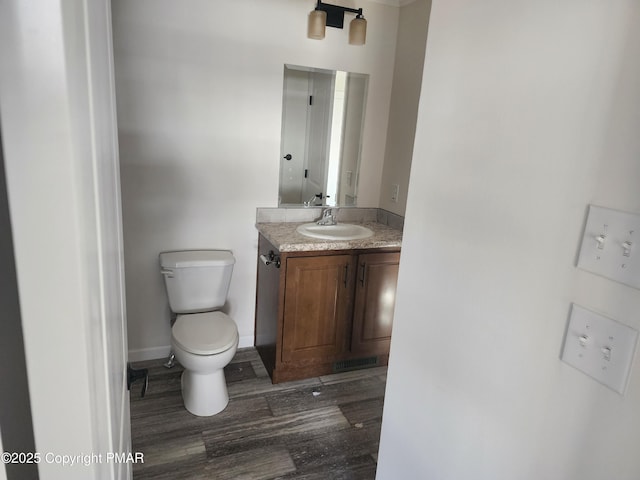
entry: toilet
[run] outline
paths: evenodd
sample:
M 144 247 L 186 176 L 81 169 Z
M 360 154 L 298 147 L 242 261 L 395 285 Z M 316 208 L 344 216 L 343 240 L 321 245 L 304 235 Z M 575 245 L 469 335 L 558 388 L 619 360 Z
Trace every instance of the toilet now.
M 225 304 L 235 260 L 231 252 L 224 250 L 164 251 L 160 256 L 161 272 L 164 277 L 170 308 L 177 316 L 172 328 L 171 343 L 174 356 L 184 368 L 181 380 L 184 405 L 189 412 L 198 416 L 210 416 L 219 413 L 227 406 L 229 398 L 223 369 L 233 358 L 237 349 L 239 336 L 235 322 L 220 310 Z

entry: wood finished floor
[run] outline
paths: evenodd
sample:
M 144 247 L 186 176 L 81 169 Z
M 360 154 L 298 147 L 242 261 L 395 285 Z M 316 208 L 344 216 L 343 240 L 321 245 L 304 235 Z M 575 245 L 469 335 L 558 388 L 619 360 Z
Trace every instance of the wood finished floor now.
M 160 360 L 135 363 L 134 368 L 149 368 L 149 387 L 145 398 L 140 398 L 140 384 L 134 384 L 131 393 L 131 423 L 133 452 L 144 452 L 144 464 L 134 464 L 134 480 L 191 479 L 244 480 L 291 479 L 320 480 L 369 480 L 375 477 L 386 374 L 386 366 L 273 385 L 255 349 L 240 349 L 225 370 L 230 399 L 229 406 L 220 414 L 210 417 L 196 417 L 186 411 L 182 403 L 180 387 L 181 365 L 167 370 Z

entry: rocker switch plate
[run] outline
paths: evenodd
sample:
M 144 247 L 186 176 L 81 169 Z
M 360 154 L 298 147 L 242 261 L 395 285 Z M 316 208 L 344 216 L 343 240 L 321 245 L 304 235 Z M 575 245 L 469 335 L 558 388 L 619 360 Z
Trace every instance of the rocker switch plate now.
M 622 395 L 625 391 L 637 341 L 638 332 L 634 329 L 609 318 L 600 315 L 577 305 L 573 303 L 562 355 L 562 360 Z

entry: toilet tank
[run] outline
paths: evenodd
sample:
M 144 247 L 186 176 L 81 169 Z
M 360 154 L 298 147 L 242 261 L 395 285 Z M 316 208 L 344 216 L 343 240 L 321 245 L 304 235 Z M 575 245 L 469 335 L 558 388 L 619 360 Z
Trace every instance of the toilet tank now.
M 224 306 L 228 292 L 232 272 L 235 259 L 230 251 L 222 250 L 195 250 L 191 251 L 179 251 L 161 252 L 160 257 L 161 272 L 164 278 L 171 310 L 175 313 L 192 313 L 216 310 Z

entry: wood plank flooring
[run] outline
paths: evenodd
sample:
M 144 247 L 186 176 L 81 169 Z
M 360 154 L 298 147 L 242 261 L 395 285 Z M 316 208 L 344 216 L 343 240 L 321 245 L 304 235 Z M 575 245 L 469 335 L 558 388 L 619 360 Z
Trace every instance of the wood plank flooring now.
M 376 466 L 386 375 L 386 366 L 273 385 L 255 349 L 240 349 L 225 370 L 230 399 L 229 406 L 220 414 L 210 417 L 195 417 L 184 409 L 180 388 L 181 365 L 168 370 L 162 366 L 163 360 L 136 363 L 133 368 L 149 368 L 149 387 L 145 398 L 140 398 L 140 384 L 134 384 L 131 393 L 131 421 L 133 452 L 144 452 L 144 464 L 134 464 L 134 480 L 193 479 L 240 480 L 296 479 L 313 480 L 369 480 L 375 478 Z

